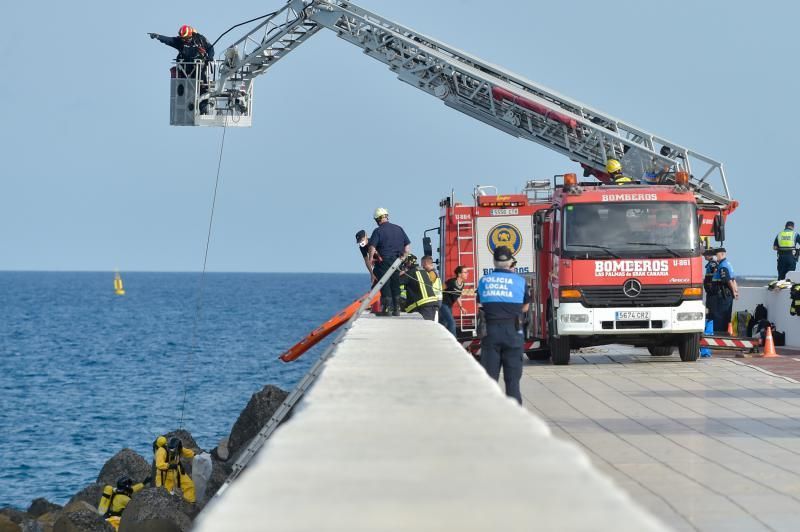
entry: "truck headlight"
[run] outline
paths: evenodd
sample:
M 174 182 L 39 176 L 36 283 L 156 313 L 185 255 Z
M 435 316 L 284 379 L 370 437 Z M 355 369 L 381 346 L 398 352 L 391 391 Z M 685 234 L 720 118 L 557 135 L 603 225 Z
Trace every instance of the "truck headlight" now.
M 567 323 L 589 323 L 589 314 L 563 314 L 561 317 L 562 322 Z
M 701 312 L 679 312 L 677 315 L 677 321 L 700 321 L 704 319 L 704 314 Z

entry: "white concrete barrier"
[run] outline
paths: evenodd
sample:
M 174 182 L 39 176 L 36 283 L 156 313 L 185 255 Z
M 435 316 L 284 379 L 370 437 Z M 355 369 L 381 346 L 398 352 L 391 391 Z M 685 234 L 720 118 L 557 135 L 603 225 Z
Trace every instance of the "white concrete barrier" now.
M 207 508 L 197 521 L 197 531 L 325 530 L 358 531 L 395 530 L 512 531 L 533 530 L 640 531 L 665 530 L 664 526 L 597 470 L 577 446 L 554 438 L 545 423 L 508 398 L 442 326 L 410 316 L 398 318 L 361 318 L 354 324 L 314 385 L 298 405 L 291 419 L 279 428 L 233 485 Z
M 775 324 L 777 329 L 786 333 L 786 347 L 800 349 L 800 317 L 790 315 L 790 289 L 776 290 L 768 290 L 766 281 L 763 286 L 740 286 L 740 299 L 734 300 L 733 311 L 747 310 L 754 314 L 756 306 L 760 303 L 764 304 L 768 311 L 768 319 Z M 789 272 L 787 279 L 796 283 L 800 282 L 800 272 Z

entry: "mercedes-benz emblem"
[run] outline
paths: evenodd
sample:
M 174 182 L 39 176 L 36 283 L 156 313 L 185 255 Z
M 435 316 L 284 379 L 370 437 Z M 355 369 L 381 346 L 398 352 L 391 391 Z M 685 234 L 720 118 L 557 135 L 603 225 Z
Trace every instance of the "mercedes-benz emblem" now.
M 634 279 L 628 279 L 623 286 L 623 293 L 629 298 L 634 298 L 640 295 L 642 289 L 642 285 L 638 280 Z

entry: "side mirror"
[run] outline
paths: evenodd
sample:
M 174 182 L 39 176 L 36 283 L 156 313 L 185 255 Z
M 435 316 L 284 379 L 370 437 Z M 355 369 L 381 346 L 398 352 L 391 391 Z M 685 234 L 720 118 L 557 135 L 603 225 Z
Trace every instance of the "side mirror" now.
M 423 246 L 423 251 L 424 255 L 433 257 L 432 246 L 432 242 L 430 237 L 425 236 L 422 240 Z
M 715 216 L 713 224 L 713 231 L 715 240 L 721 243 L 725 241 L 725 222 L 723 217 L 721 213 Z
M 544 216 L 542 215 L 541 211 L 534 213 L 533 221 L 534 223 L 534 246 L 536 250 L 543 250 L 542 229 Z

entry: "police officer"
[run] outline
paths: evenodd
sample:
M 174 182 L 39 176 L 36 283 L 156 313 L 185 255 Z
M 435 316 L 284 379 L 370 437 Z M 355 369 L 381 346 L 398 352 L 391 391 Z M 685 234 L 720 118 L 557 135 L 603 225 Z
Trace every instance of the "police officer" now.
M 715 332 L 726 333 L 728 325 L 731 320 L 733 299 L 738 299 L 739 296 L 738 287 L 733 269 L 727 259 L 726 249 L 724 247 L 716 248 L 716 257 L 718 264 L 717 270 L 712 277 L 712 289 L 715 294 L 711 309 Z
M 706 307 L 710 316 L 713 305 L 714 291 L 712 279 L 718 267 L 718 264 L 716 260 L 716 250 L 712 248 L 704 250 L 703 255 L 706 260 L 703 284 L 706 297 Z
M 419 312 L 425 320 L 434 321 L 437 317 L 441 299 L 441 282 L 433 269 L 433 259 L 429 256 L 423 257 L 422 262 L 423 269 L 421 270 L 417 267 L 416 258 L 413 254 L 409 254 L 404 263 L 405 269 L 403 273 L 407 296 L 406 312 Z
M 498 246 L 494 252 L 494 271 L 482 277 L 479 282 L 477 298 L 486 319 L 486 336 L 481 339 L 481 364 L 493 380 L 498 380 L 501 366 L 503 370 L 506 391 L 506 395 L 515 398 L 521 405 L 522 401 L 519 383 L 522 375 L 523 338 L 522 325 L 522 314 L 528 310 L 529 302 L 525 279 L 511 270 L 513 259 L 513 252 L 507 246 Z
M 773 249 L 777 251 L 777 258 L 778 280 L 784 280 L 788 271 L 796 271 L 797 257 L 797 247 L 800 246 L 800 235 L 794 229 L 795 226 L 793 221 L 787 221 L 785 225 L 785 229 L 778 234 L 773 243 Z
M 378 226 L 373 232 L 369 240 L 367 268 L 372 267 L 371 274 L 374 282 L 381 278 L 389 269 L 397 258 L 406 256 L 410 251 L 410 241 L 404 230 L 398 225 L 389 222 L 389 212 L 384 208 L 377 208 L 374 214 L 374 218 Z M 391 312 L 394 316 L 399 316 L 400 310 L 399 302 L 400 296 L 400 277 L 399 271 L 395 271 L 381 290 L 382 314 L 387 315 Z M 375 253 L 381 256 L 382 261 L 375 264 Z

